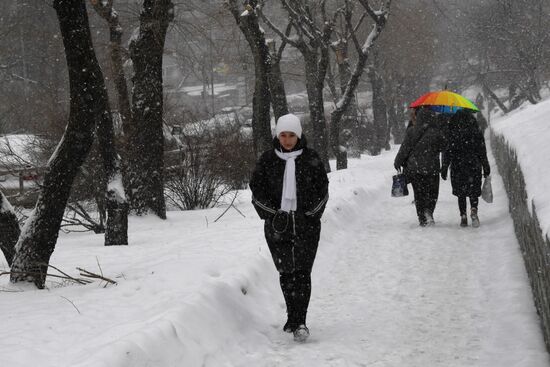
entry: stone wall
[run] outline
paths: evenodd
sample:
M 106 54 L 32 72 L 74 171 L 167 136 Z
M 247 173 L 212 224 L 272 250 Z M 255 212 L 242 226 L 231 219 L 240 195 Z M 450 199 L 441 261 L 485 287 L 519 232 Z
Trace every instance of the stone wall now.
M 524 177 L 515 152 L 501 136 L 495 135 L 491 130 L 491 145 L 497 164 L 499 172 L 503 178 L 504 184 L 509 200 L 509 210 L 513 219 L 516 236 L 519 242 L 530 281 L 537 311 L 540 317 L 546 345 L 550 353 L 550 242 L 547 236 L 543 235 L 537 216 L 535 204 L 528 202 Z

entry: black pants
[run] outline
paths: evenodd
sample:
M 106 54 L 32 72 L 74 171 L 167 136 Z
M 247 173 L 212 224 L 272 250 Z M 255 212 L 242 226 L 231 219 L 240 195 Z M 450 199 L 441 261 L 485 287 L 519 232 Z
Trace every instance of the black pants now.
M 467 209 L 466 197 L 459 196 L 458 199 L 458 203 L 461 216 L 466 215 Z M 479 197 L 470 197 L 470 202 L 471 208 L 477 210 L 479 201 Z
M 311 277 L 310 273 L 298 272 L 291 273 L 280 273 L 280 283 L 287 308 L 288 319 L 299 325 L 306 323 L 306 316 L 311 294 Z
M 412 185 L 414 193 L 414 197 L 418 219 L 421 224 L 426 222 L 426 213 L 429 213 L 433 218 L 433 213 L 435 209 L 438 198 L 439 190 L 439 175 L 408 174 L 407 179 Z
M 316 220 L 307 220 L 299 217 L 296 222 L 296 234 L 290 230 L 280 233 L 276 232 L 272 225 L 271 219 L 266 219 L 264 229 L 266 239 L 275 265 L 280 275 L 280 284 L 287 308 L 288 318 L 292 321 L 298 324 L 305 324 L 307 311 L 309 304 L 311 293 L 311 273 L 318 246 L 320 231 L 320 221 Z

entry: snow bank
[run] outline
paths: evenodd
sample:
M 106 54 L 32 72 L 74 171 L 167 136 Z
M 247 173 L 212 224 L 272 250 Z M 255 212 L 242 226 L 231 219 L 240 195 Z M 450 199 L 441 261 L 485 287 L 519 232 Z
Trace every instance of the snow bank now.
M 515 151 L 526 181 L 526 190 L 528 194 L 528 203 L 533 202 L 536 207 L 537 215 L 541 225 L 543 234 L 548 236 L 550 229 L 550 188 L 550 174 L 547 169 L 550 155 L 550 128 L 548 116 L 550 115 L 550 99 L 535 105 L 526 105 L 491 123 L 491 127 L 495 134 L 503 136 L 506 141 Z
M 186 302 L 165 303 L 166 309 L 136 330 L 111 344 L 101 346 L 98 353 L 95 348 L 87 348 L 86 361 L 75 365 L 79 367 L 116 366 L 140 367 L 151 366 L 173 366 L 228 365 L 229 356 L 245 356 L 257 353 L 258 345 L 270 343 L 262 331 L 280 327 L 280 321 L 284 314 L 278 282 L 278 276 L 273 266 L 268 250 L 263 241 L 261 224 L 254 212 L 245 210 L 246 215 L 253 223 L 254 233 L 240 237 L 242 241 L 257 251 L 238 251 L 251 256 L 240 261 L 233 257 L 229 270 L 224 266 L 208 266 L 205 274 L 197 274 L 202 285 Z M 373 187 L 368 192 L 362 185 L 360 178 L 340 172 L 330 175 L 335 184 L 360 185 L 340 192 L 332 190 L 333 199 L 328 209 L 323 231 L 322 248 L 317 259 L 318 266 L 322 268 L 324 263 L 328 263 L 341 244 L 336 240 L 344 234 L 347 225 L 361 218 L 362 208 L 374 198 L 381 188 Z M 248 195 L 244 194 L 240 202 L 240 211 L 247 207 Z M 250 237 L 256 238 L 256 243 L 250 243 Z M 233 253 L 219 256 L 235 257 Z M 187 277 L 182 277 L 182 281 L 191 280 Z M 233 241 L 238 237 L 228 235 Z M 249 344 L 249 340 L 255 340 L 255 344 Z M 232 243 L 224 243 L 232 247 Z

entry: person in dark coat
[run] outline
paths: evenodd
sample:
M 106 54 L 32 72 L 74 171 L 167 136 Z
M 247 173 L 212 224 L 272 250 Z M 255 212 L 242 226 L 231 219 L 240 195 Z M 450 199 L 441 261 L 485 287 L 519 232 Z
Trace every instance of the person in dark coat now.
M 295 340 L 303 341 L 310 335 L 306 325 L 306 316 L 311 294 L 311 273 L 319 242 L 321 226 L 320 220 L 328 199 L 328 178 L 322 160 L 316 152 L 308 147 L 298 117 L 289 113 L 277 119 L 276 136 L 273 140 L 273 148 L 263 153 L 257 162 L 249 185 L 252 192 L 252 202 L 261 219 L 265 220 L 264 227 L 265 237 L 277 270 L 280 275 L 280 284 L 287 308 L 288 318 L 283 331 L 294 333 Z
M 486 177 L 490 175 L 490 166 L 488 161 L 486 147 L 483 135 L 479 127 L 476 119 L 472 112 L 466 109 L 457 112 L 451 119 L 449 126 L 449 143 L 448 148 L 443 155 L 443 163 L 441 173 L 441 177 L 446 181 L 449 165 L 451 172 L 451 180 L 453 195 L 458 196 L 458 201 L 461 220 L 460 225 L 464 227 L 468 226 L 466 197 L 470 198 L 472 226 L 479 227 L 478 207 L 479 197 L 481 195 L 482 175 Z
M 446 148 L 446 139 L 441 127 L 440 118 L 435 112 L 426 107 L 420 107 L 416 114 L 416 123 L 409 129 L 394 161 L 394 167 L 399 171 L 403 170 L 408 181 L 412 184 L 416 209 L 420 226 L 432 225 L 435 223 L 433 216 L 438 197 L 439 189 L 440 153 Z

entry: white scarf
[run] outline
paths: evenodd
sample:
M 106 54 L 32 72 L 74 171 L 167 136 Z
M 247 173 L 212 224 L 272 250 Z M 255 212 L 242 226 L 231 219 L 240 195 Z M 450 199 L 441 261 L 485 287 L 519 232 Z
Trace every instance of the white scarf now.
M 286 212 L 295 211 L 297 207 L 296 182 L 295 165 L 295 160 L 298 156 L 302 154 L 303 149 L 291 152 L 282 152 L 276 149 L 274 150 L 278 157 L 286 161 L 284 176 L 283 181 L 283 186 L 280 209 Z

